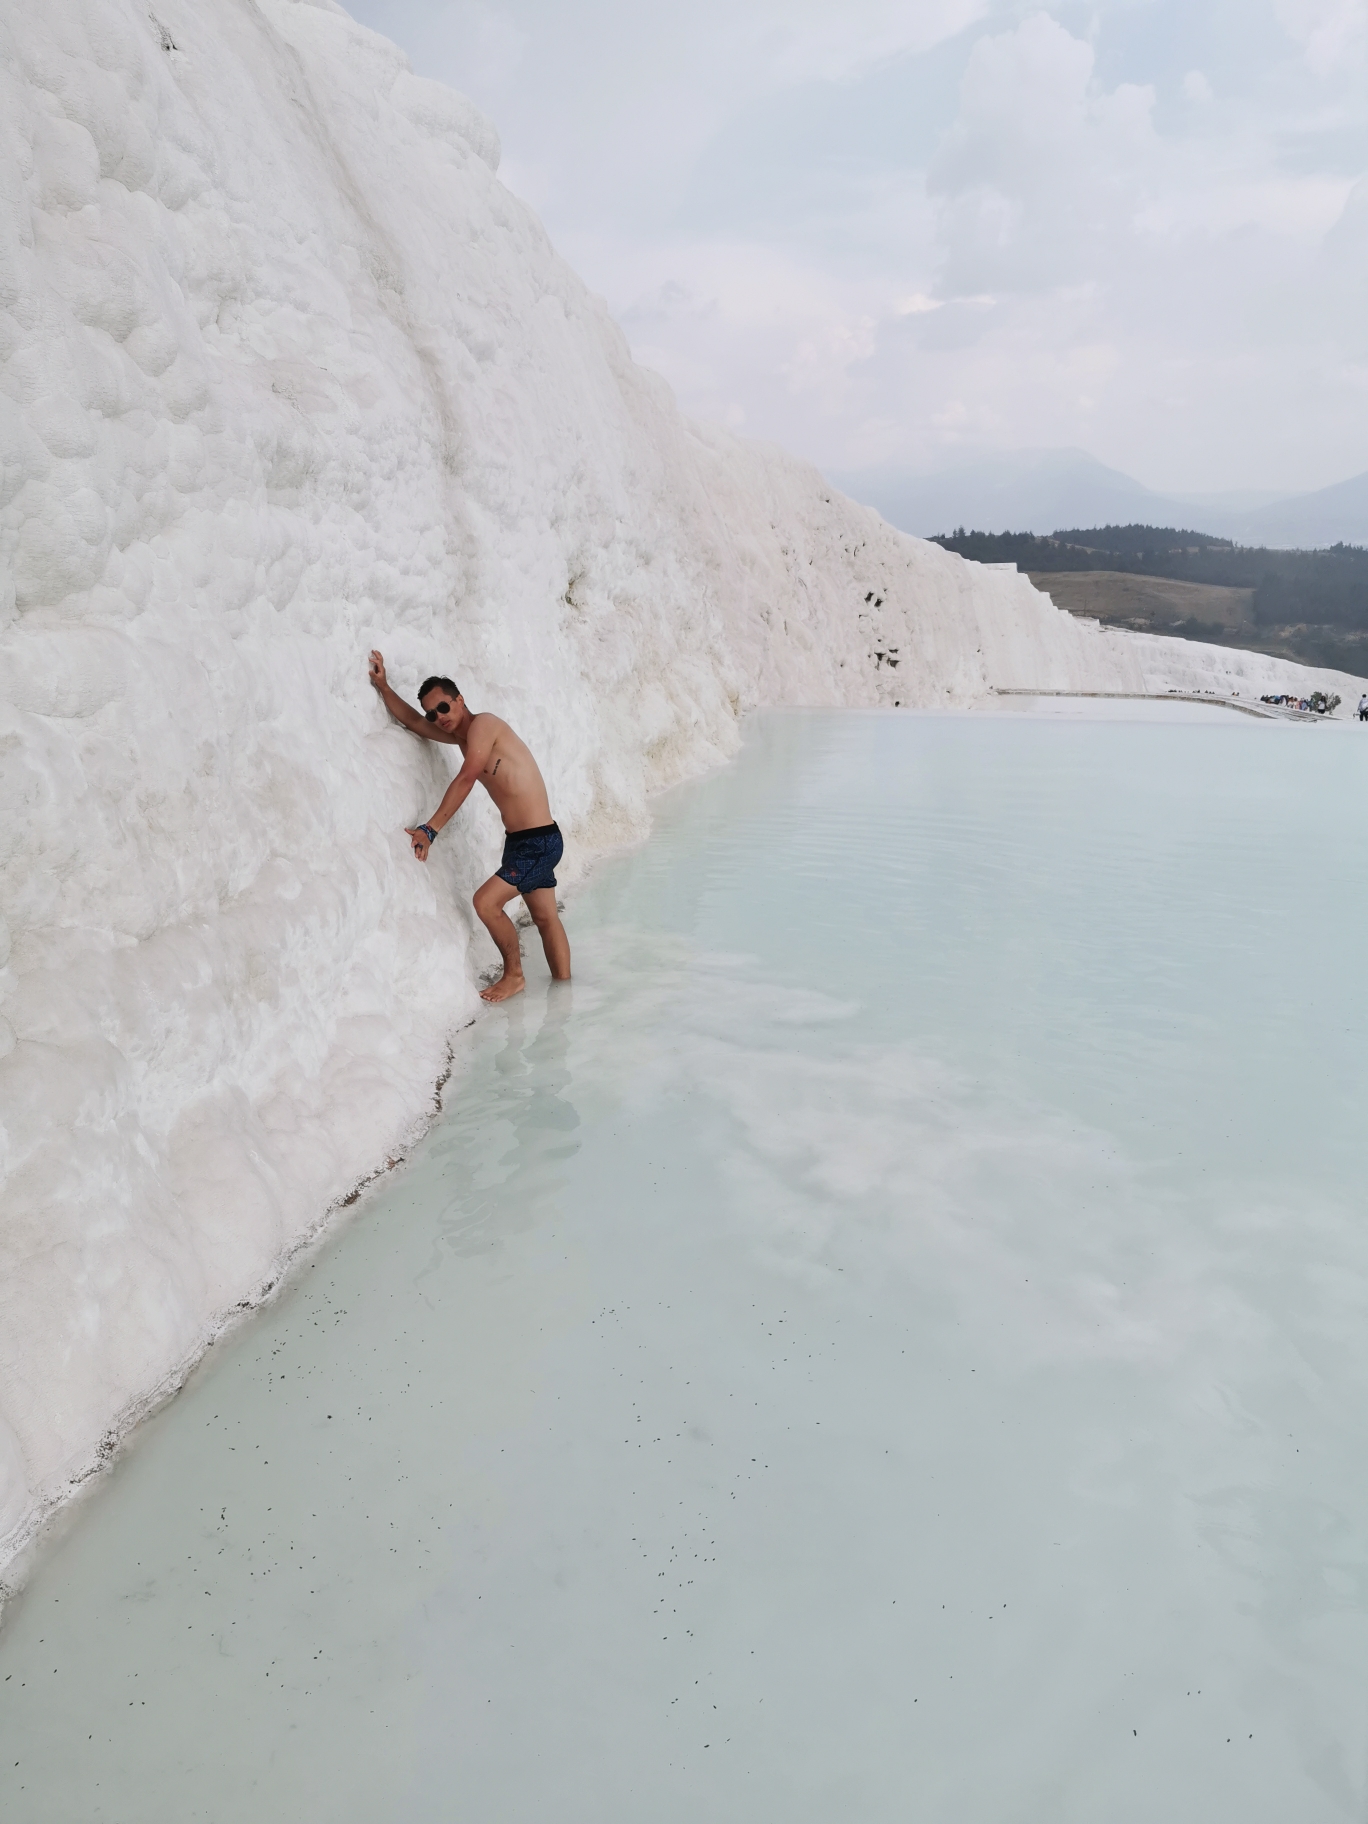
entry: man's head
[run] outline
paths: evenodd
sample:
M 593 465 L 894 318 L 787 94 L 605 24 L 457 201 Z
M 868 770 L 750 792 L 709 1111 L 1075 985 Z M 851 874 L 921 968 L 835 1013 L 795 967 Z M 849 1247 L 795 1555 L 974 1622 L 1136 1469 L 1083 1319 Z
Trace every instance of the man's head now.
M 453 733 L 459 720 L 462 703 L 460 690 L 450 678 L 434 676 L 425 680 L 419 690 L 419 703 L 428 721 L 433 723 L 445 733 Z

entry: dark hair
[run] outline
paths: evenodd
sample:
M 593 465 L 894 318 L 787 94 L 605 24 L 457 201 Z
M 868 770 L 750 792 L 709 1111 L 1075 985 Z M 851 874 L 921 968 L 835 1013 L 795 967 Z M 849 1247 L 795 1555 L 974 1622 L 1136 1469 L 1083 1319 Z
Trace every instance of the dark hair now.
M 443 676 L 433 676 L 426 679 L 422 684 L 418 692 L 419 703 L 430 691 L 441 690 L 449 692 L 453 697 L 460 697 L 461 693 L 458 687 L 450 678 Z

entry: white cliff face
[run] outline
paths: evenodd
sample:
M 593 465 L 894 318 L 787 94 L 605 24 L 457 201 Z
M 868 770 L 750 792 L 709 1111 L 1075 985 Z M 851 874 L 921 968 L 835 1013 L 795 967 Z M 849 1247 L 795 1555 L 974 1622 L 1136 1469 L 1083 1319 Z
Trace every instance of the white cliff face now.
M 740 711 L 757 703 L 965 703 L 993 686 L 1267 688 L 1296 669 L 1228 652 L 1106 634 L 1062 616 L 1022 578 L 982 570 L 892 531 L 784 456 L 690 426 L 496 175 L 497 137 L 466 101 L 412 75 L 400 53 L 324 0 L 156 0 L 66 0 L 57 8 L 4 0 L 0 10 L 0 1392 L 0 1555 L 12 1550 L 327 1210 L 424 1119 L 452 1030 L 473 1005 L 468 894 L 498 853 L 492 809 L 474 802 L 426 869 L 413 863 L 401 826 L 436 806 L 450 762 L 389 724 L 364 679 L 366 650 L 380 646 L 403 693 L 428 671 L 450 671 L 475 705 L 505 714 L 532 744 L 578 859 L 645 830 L 648 794 L 731 753 Z

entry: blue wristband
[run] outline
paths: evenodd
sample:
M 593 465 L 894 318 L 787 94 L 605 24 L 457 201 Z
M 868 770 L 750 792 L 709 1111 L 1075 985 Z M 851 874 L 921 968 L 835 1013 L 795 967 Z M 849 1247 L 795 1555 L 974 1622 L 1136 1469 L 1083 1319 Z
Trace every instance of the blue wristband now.
M 427 837 L 430 844 L 434 844 L 437 839 L 437 833 L 429 824 L 421 823 L 417 826 Z

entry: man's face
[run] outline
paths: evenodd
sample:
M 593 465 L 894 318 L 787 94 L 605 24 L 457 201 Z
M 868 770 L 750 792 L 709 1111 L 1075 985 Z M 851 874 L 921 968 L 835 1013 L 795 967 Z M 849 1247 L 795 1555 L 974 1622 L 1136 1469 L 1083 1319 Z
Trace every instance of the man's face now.
M 427 719 L 444 733 L 453 733 L 457 724 L 462 697 L 445 690 L 433 689 L 419 702 Z

